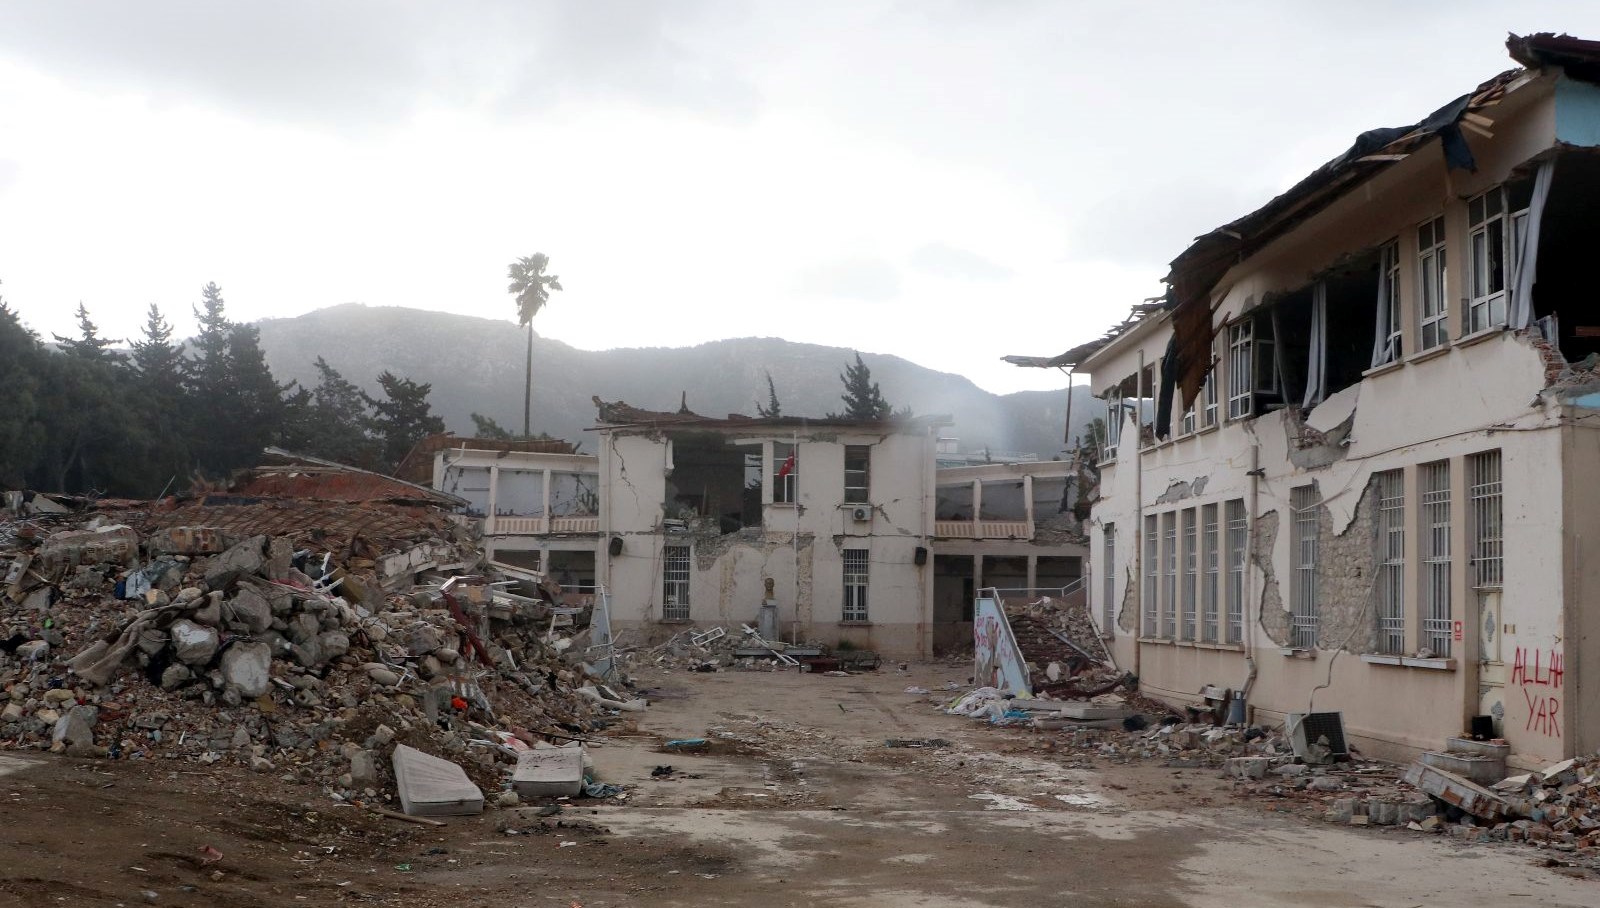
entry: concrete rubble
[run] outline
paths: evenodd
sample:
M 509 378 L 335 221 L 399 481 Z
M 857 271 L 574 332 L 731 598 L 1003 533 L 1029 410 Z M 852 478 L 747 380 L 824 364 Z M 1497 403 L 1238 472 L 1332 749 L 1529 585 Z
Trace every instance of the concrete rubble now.
M 438 509 L 343 503 L 232 500 L 213 508 L 197 503 L 110 502 L 47 513 L 0 511 L 0 749 L 49 750 L 71 757 L 172 761 L 198 767 L 228 763 L 320 788 L 335 801 L 426 800 L 395 786 L 394 766 L 421 767 L 412 776 L 438 781 L 429 761 L 443 760 L 478 790 L 509 791 L 520 753 L 594 732 L 644 706 L 615 675 L 596 689 L 570 635 L 586 633 L 589 615 L 563 615 L 564 634 L 553 634 L 550 590 L 524 580 L 500 582 L 482 561 L 476 538 Z M 499 592 L 520 583 L 515 596 Z

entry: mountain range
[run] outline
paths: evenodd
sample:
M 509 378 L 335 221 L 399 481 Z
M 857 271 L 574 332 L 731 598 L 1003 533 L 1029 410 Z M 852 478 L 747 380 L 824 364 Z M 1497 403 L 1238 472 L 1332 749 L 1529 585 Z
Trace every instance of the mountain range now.
M 682 401 L 702 415 L 755 414 L 757 403 L 767 401 L 766 374 L 771 374 L 784 415 L 821 415 L 842 409 L 840 374 L 856 353 L 852 349 L 765 338 L 726 339 L 683 348 L 653 347 L 586 351 L 536 334 L 534 343 L 533 430 L 586 445 L 596 415 L 593 396 L 648 409 L 676 411 Z M 471 435 L 473 411 L 488 416 L 512 431 L 520 430 L 527 333 L 512 322 L 407 308 L 344 304 L 289 318 L 258 321 L 268 365 L 279 380 L 316 384 L 315 359 L 320 355 L 348 379 L 376 394 L 376 377 L 385 370 L 432 385 L 430 402 L 454 433 Z M 942 434 L 959 439 L 959 450 L 1033 453 L 1045 460 L 1060 453 L 1067 405 L 1066 389 L 995 395 L 959 375 L 933 370 L 892 355 L 862 353 L 863 360 L 893 407 L 910 406 L 915 413 L 949 415 L 953 422 Z M 1082 434 L 1090 420 L 1104 414 L 1104 406 L 1083 385 L 1073 389 L 1073 434 Z

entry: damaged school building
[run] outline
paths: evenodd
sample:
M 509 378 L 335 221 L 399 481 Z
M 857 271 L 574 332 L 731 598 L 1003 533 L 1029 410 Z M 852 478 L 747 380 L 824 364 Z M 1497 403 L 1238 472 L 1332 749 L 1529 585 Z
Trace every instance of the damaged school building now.
M 1089 375 L 1111 412 L 1091 524 L 1091 605 L 1121 665 L 1133 669 L 1147 694 L 1182 702 L 1228 687 L 1255 721 L 1281 722 L 1294 713 L 1341 712 L 1348 739 L 1368 755 L 1408 759 L 1468 732 L 1505 739 L 1513 765 L 1533 766 L 1600 749 L 1600 308 L 1593 297 L 1600 222 L 1600 43 L 1540 34 L 1507 41 L 1518 67 L 1491 79 L 1413 125 L 1373 131 L 1265 206 L 1195 240 L 1172 264 L 1165 298 L 1142 305 L 1112 333 L 1053 358 L 1007 357 L 1020 365 L 1068 367 Z
M 542 570 L 571 592 L 605 596 L 613 628 L 649 645 L 697 628 L 750 626 L 768 640 L 875 652 L 889 658 L 919 658 L 972 647 L 974 601 L 979 587 L 1081 591 L 1085 541 L 1075 512 L 1078 465 L 1070 461 L 979 464 L 939 470 L 941 417 L 892 417 L 887 419 L 710 417 L 688 411 L 654 411 L 596 399 L 595 454 L 584 455 L 564 442 L 509 442 L 441 436 L 425 445 L 434 488 L 468 499 L 466 513 L 480 519 L 491 563 Z

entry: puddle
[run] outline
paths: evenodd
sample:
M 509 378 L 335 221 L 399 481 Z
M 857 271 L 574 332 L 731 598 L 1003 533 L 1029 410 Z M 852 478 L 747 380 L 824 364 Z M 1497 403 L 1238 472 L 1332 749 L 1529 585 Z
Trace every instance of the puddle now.
M 1025 811 L 1038 811 L 1039 808 L 1017 798 L 1010 796 L 991 793 L 970 794 L 968 799 L 992 802 L 985 806 L 984 810 Z

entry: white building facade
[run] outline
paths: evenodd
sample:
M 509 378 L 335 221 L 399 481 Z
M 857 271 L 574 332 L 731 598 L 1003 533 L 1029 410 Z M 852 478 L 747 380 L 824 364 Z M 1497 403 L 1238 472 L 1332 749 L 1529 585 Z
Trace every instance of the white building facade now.
M 1370 755 L 1401 758 L 1439 747 L 1485 715 L 1512 747 L 1512 763 L 1530 766 L 1600 749 L 1600 376 L 1600 309 L 1592 301 L 1591 263 L 1600 225 L 1590 212 L 1600 192 L 1600 89 L 1590 82 L 1600 44 L 1534 37 L 1510 42 L 1522 68 L 1502 74 L 1413 127 L 1364 134 L 1355 147 L 1258 211 L 1198 240 L 1174 263 L 1167 307 L 1073 356 L 1112 412 L 1090 527 L 1091 605 L 1118 658 L 1153 696 L 1192 702 L 1205 684 L 1243 691 L 1255 721 L 1277 722 L 1293 712 L 1341 711 L 1350 742 Z

